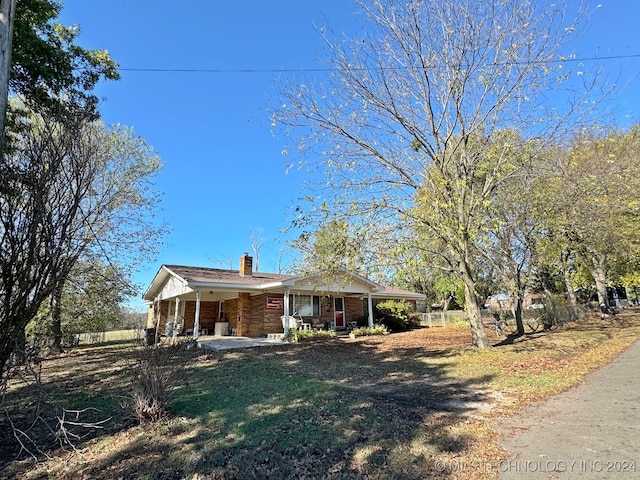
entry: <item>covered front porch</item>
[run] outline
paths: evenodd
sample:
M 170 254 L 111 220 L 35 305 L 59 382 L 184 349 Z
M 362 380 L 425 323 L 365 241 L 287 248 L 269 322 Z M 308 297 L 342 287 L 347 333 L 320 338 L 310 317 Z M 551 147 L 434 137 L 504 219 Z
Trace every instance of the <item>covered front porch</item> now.
M 359 321 L 373 327 L 372 298 L 370 294 L 366 296 L 340 293 L 332 295 L 310 295 L 303 291 L 287 289 L 282 293 L 218 292 L 197 289 L 163 300 L 157 299 L 151 307 L 150 315 L 159 335 L 168 337 L 191 336 L 196 339 L 202 336 L 233 336 L 254 338 L 281 333 L 287 336 L 289 328 L 296 328 L 296 322 L 302 322 L 307 328 L 341 330 L 353 329 Z
M 355 326 L 373 326 L 373 299 L 400 299 L 415 302 L 424 295 L 378 284 L 356 274 L 344 271 L 338 273 L 328 282 L 318 275 L 298 276 L 257 272 L 252 272 L 252 258 L 246 254 L 240 260 L 240 270 L 231 270 L 175 265 L 162 265 L 143 297 L 150 305 L 147 327 L 156 329 L 157 334 L 169 336 L 188 335 L 197 338 L 204 335 L 249 337 L 254 338 L 280 333 L 286 336 L 297 320 L 313 328 L 324 328 L 339 331 Z

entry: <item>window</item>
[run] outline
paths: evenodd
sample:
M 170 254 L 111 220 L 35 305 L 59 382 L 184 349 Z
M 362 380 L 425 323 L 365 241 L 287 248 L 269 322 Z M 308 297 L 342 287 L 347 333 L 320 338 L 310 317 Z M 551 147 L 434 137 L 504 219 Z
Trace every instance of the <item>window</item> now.
M 372 304 L 374 316 L 376 315 L 377 309 L 377 305 L 380 303 L 385 301 L 384 299 L 374 298 L 372 298 Z M 369 299 L 365 298 L 362 300 L 363 304 L 363 309 L 364 315 L 368 317 L 368 300 Z
M 294 314 L 302 316 L 320 316 L 320 296 L 300 295 L 293 295 L 289 297 L 289 308 L 290 314 Z

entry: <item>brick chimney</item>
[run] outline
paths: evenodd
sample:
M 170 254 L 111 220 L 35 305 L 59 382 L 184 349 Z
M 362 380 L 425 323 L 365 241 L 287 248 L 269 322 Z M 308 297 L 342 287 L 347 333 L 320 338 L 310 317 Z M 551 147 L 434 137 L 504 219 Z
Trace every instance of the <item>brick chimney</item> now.
M 240 259 L 240 263 L 239 274 L 244 277 L 252 277 L 252 258 L 246 251 Z

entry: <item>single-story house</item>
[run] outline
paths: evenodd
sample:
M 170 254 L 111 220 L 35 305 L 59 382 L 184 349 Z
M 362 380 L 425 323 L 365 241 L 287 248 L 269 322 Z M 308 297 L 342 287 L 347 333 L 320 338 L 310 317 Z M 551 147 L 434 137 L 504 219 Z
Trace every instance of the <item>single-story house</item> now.
M 514 306 L 514 300 L 508 293 L 499 293 L 488 298 L 486 305 L 490 309 L 497 312 L 511 310 Z M 544 308 L 544 294 L 527 292 L 524 297 L 523 300 L 522 308 L 527 309 L 533 309 Z
M 409 301 L 415 306 L 417 301 L 424 301 L 425 295 L 379 284 L 361 276 L 344 271 L 328 285 L 317 275 L 304 275 L 300 276 L 257 272 L 252 271 L 252 256 L 245 254 L 241 257 L 239 270 L 173 265 L 162 265 L 142 297 L 150 304 L 148 327 L 155 327 L 159 334 L 172 333 L 175 325 L 179 333 L 191 334 L 195 337 L 204 334 L 224 335 L 229 334 L 251 337 L 258 337 L 273 333 L 286 333 L 296 319 L 302 319 L 306 328 L 328 326 L 342 330 L 360 321 L 373 326 L 373 308 L 376 302 L 389 299 Z

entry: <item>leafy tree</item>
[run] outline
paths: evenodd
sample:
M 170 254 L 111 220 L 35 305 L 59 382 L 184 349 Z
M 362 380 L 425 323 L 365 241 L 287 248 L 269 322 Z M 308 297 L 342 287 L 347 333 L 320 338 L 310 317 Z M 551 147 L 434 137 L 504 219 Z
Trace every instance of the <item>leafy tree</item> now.
M 460 308 L 464 303 L 464 286 L 458 277 L 452 276 L 446 276 L 440 275 L 435 277 L 434 285 L 436 290 L 439 294 L 439 302 L 442 306 L 442 309 L 446 311 L 452 308 Z
M 417 0 L 357 0 L 368 22 L 365 32 L 348 41 L 334 42 L 327 35 L 327 45 L 333 67 L 326 83 L 304 82 L 283 87 L 284 107 L 276 113 L 275 120 L 309 134 L 299 144 L 302 163 L 308 153 L 311 166 L 327 172 L 313 199 L 330 205 L 331 210 L 348 216 L 369 215 L 371 227 L 387 224 L 398 230 L 408 227 L 427 230 L 445 246 L 444 254 L 463 283 L 473 345 L 480 348 L 491 347 L 482 323 L 477 288 L 477 242 L 484 229 L 483 220 L 496 188 L 519 172 L 522 158 L 510 153 L 528 147 L 530 136 L 548 141 L 572 114 L 571 106 L 549 105 L 547 98 L 568 77 L 560 52 L 577 24 L 568 20 L 560 4 L 552 8 L 525 0 L 498 1 L 494 0 L 428 2 Z M 502 136 L 507 127 L 522 131 L 521 146 Z M 306 219 L 311 223 L 318 220 L 318 204 L 306 209 Z M 573 105 L 581 104 L 578 97 Z
M 3 52 L 4 68 L 10 68 L 8 83 L 0 93 L 4 102 L 8 92 L 19 98 L 29 109 L 61 118 L 81 115 L 95 120 L 98 116 L 98 97 L 91 91 L 101 79 L 118 79 L 117 65 L 105 50 L 87 50 L 75 43 L 80 31 L 77 26 L 65 26 L 56 21 L 62 7 L 61 2 L 54 0 L 18 0 L 13 10 L 8 2 L 2 1 L 3 8 L 7 7 L 7 24 L 3 31 L 2 39 L 9 48 Z M 4 104 L 1 114 L 3 121 L 6 104 Z
M 588 270 L 595 285 L 599 303 L 608 304 L 606 287 L 609 280 L 609 269 L 617 262 L 626 263 L 636 255 L 639 247 L 636 235 L 640 220 L 638 212 L 638 200 L 640 193 L 640 181 L 632 173 L 640 167 L 640 136 L 638 126 L 626 131 L 609 128 L 582 130 L 574 139 L 571 147 L 558 163 L 555 171 L 546 176 L 544 184 L 540 186 L 544 215 L 540 219 L 548 233 L 545 248 L 549 251 L 555 251 L 562 264 L 569 292 L 573 290 L 573 277 L 580 268 Z M 574 271 L 572 276 L 569 267 Z
M 92 331 L 104 331 L 115 327 L 123 323 L 125 314 L 123 304 L 127 297 L 136 293 L 129 282 L 123 276 L 123 272 L 110 265 L 105 266 L 94 261 L 89 263 L 80 263 L 76 265 L 64 286 L 62 300 L 62 322 L 66 332 L 77 333 Z
M 562 191 L 562 166 L 566 160 L 568 153 L 568 149 L 557 146 L 551 146 L 541 155 L 536 158 L 532 170 L 538 173 L 533 176 L 527 193 L 532 220 L 539 225 L 540 235 L 537 239 L 535 247 L 535 258 L 536 268 L 533 281 L 534 287 L 544 292 L 548 299 L 560 293 L 566 294 L 569 303 L 575 312 L 578 306 L 578 299 L 576 294 L 575 273 L 578 266 L 572 244 L 563 228 L 554 225 L 555 218 L 562 218 L 563 205 L 554 196 L 554 191 Z
M 39 313 L 27 326 L 27 337 L 33 337 L 46 342 L 48 347 L 51 347 L 51 339 L 57 340 L 56 335 L 74 334 L 86 332 L 100 332 L 126 324 L 124 302 L 127 297 L 136 293 L 123 272 L 113 266 L 103 265 L 97 261 L 84 262 L 80 260 L 73 267 L 68 279 L 63 285 L 61 296 L 51 295 L 49 303 L 43 303 Z M 54 324 L 53 315 L 59 315 L 59 324 Z M 59 348 L 58 343 L 53 346 Z
M 153 222 L 159 195 L 152 189 L 152 179 L 162 166 L 159 156 L 130 128 L 117 125 L 104 129 L 100 123 L 95 123 L 96 137 L 83 139 L 96 144 L 96 169 L 90 194 L 83 201 L 85 212 L 93 212 L 94 216 L 85 216 L 86 227 L 89 234 L 84 239 L 83 256 L 91 263 L 104 263 L 109 265 L 109 271 L 120 271 L 121 277 L 122 294 L 129 295 L 136 293 L 138 289 L 125 281 L 138 266 L 153 257 L 166 228 Z M 61 329 L 57 310 L 53 310 L 54 340 L 53 351 L 60 350 Z M 61 301 L 59 286 L 53 293 L 52 302 Z M 71 279 L 66 277 L 65 284 Z
M 299 262 L 299 269 L 304 272 L 311 273 L 319 273 L 325 280 L 330 280 L 344 270 L 362 274 L 362 263 L 360 253 L 362 249 L 357 237 L 350 232 L 350 226 L 343 220 L 334 219 L 328 221 L 314 232 L 301 234 L 293 244 L 296 249 L 301 252 L 302 256 Z
M 625 288 L 627 292 L 629 300 L 630 298 L 637 303 L 640 299 L 638 295 L 640 292 L 640 266 L 637 261 L 634 264 L 633 269 L 629 269 L 627 273 L 621 275 L 620 280 L 622 284 Z
M 118 79 L 116 65 L 105 51 L 87 50 L 75 44 L 79 31 L 77 27 L 65 27 L 56 21 L 62 4 L 54 0 L 3 1 L 0 43 L 0 93 L 2 100 L 0 115 L 0 139 L 3 155 L 0 164 L 0 213 L 3 222 L 0 231 L 3 250 L 1 275 L 3 328 L 0 337 L 0 367 L 4 363 L 14 343 L 24 336 L 24 326 L 49 294 L 59 292 L 65 277 L 78 257 L 80 251 L 64 248 L 79 226 L 67 224 L 66 219 L 81 218 L 87 205 L 80 206 L 79 198 L 89 198 L 91 194 L 86 182 L 91 182 L 93 162 L 82 165 L 81 141 L 74 146 L 62 145 L 61 136 L 68 135 L 70 139 L 85 132 L 87 120 L 96 120 L 98 99 L 91 91 L 100 79 Z M 20 100 L 11 103 L 8 128 L 5 123 L 5 111 L 9 93 Z M 60 255 L 56 259 L 42 260 L 45 255 Z M 63 181 L 70 183 L 67 187 L 61 187 Z M 43 266 L 42 271 L 33 272 L 39 266 Z M 45 151 L 60 147 L 59 151 Z
M 516 323 L 516 335 L 524 335 L 523 306 L 525 295 L 532 281 L 535 264 L 536 245 L 543 234 L 539 223 L 533 214 L 533 205 L 529 198 L 529 194 L 534 174 L 528 169 L 522 169 L 520 175 L 497 187 L 486 221 L 491 226 L 481 238 L 479 251 L 498 276 L 512 299 L 513 313 Z M 525 150 L 519 154 L 528 155 Z M 513 152 L 510 156 L 515 156 L 519 153 Z
M 409 302 L 390 300 L 377 303 L 375 317 L 376 323 L 380 323 L 389 329 L 389 331 L 404 331 L 415 327 L 416 323 L 412 315 L 414 311 L 413 307 Z

